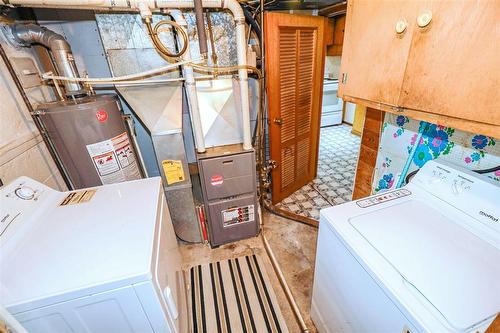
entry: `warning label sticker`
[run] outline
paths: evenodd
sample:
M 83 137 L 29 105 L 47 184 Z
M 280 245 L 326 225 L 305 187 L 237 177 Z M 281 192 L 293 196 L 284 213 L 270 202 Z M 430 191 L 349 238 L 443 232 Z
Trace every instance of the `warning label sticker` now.
M 166 179 L 167 179 L 167 184 L 170 185 L 175 183 L 180 182 L 185 180 L 184 172 L 181 160 L 163 160 L 162 165 Z
M 110 139 L 91 144 L 86 146 L 88 152 L 92 160 L 98 174 L 103 184 L 110 184 L 124 181 L 137 179 L 141 178 L 137 163 L 129 141 L 128 134 L 125 132 Z
M 223 223 L 223 227 L 227 227 L 238 224 L 249 222 L 253 222 L 255 219 L 255 214 L 254 205 L 249 205 L 247 206 L 236 207 L 221 211 L 222 219 Z
M 79 204 L 83 203 L 88 202 L 92 199 L 97 190 L 93 189 L 91 190 L 85 190 L 73 192 L 67 195 L 64 200 L 60 203 L 60 206 Z

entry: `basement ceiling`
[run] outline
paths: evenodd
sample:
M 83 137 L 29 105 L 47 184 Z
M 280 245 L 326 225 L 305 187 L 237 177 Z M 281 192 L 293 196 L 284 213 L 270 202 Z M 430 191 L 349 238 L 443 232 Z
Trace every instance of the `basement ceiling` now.
M 345 2 L 345 0 L 278 0 L 274 1 L 266 1 L 266 9 L 271 10 L 309 10 L 318 9 L 318 10 L 337 4 Z

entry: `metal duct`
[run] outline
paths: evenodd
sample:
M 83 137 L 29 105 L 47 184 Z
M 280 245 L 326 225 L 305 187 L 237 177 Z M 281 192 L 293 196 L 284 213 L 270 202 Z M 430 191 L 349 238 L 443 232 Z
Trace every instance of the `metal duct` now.
M 140 12 L 142 17 L 151 16 L 151 10 L 159 10 L 167 8 L 193 8 L 195 3 L 191 0 L 88 0 L 0 0 L 0 4 L 15 6 L 47 8 L 93 9 L 98 10 L 124 11 L 131 10 Z M 238 71 L 241 94 L 243 138 L 243 147 L 246 151 L 252 149 L 250 123 L 250 112 L 247 69 L 245 67 L 247 64 L 246 54 L 247 50 L 245 21 L 245 17 L 242 8 L 237 0 L 202 0 L 202 4 L 204 8 L 224 8 L 229 10 L 233 15 L 236 26 L 237 56 L 238 65 L 242 66 Z
M 61 35 L 56 33 L 53 31 L 35 24 L 17 24 L 11 24 L 11 31 L 17 42 L 24 45 L 39 44 L 47 47 L 50 51 L 54 60 L 58 73 L 62 76 L 75 78 L 79 77 L 78 71 L 76 67 L 70 45 Z M 72 96 L 85 94 L 86 92 L 78 82 L 65 81 L 64 84 L 67 97 L 68 96 Z
M 126 87 L 117 87 L 118 91 L 151 134 L 153 146 L 159 168 L 163 181 L 164 190 L 176 234 L 181 240 L 189 242 L 202 242 L 201 235 L 196 215 L 191 181 L 184 143 L 182 129 L 182 82 L 167 85 Z

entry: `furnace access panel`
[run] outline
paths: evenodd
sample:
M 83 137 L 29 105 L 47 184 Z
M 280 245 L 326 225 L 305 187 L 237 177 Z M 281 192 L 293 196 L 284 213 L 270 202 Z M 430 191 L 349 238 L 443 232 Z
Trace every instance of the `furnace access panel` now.
M 211 246 L 216 246 L 258 235 L 259 229 L 258 204 L 256 190 L 255 151 L 244 151 L 240 145 L 229 145 L 210 149 L 204 154 L 198 154 L 198 160 L 203 193 L 204 197 L 205 211 L 207 215 L 207 223 Z

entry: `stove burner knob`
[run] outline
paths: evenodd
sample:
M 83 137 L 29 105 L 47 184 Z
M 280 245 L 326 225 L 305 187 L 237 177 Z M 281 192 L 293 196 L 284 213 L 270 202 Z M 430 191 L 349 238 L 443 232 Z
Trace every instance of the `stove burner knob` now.
M 33 199 L 35 195 L 35 191 L 31 188 L 26 186 L 21 186 L 23 187 L 20 187 L 15 190 L 15 194 L 20 198 L 24 200 L 29 200 Z

